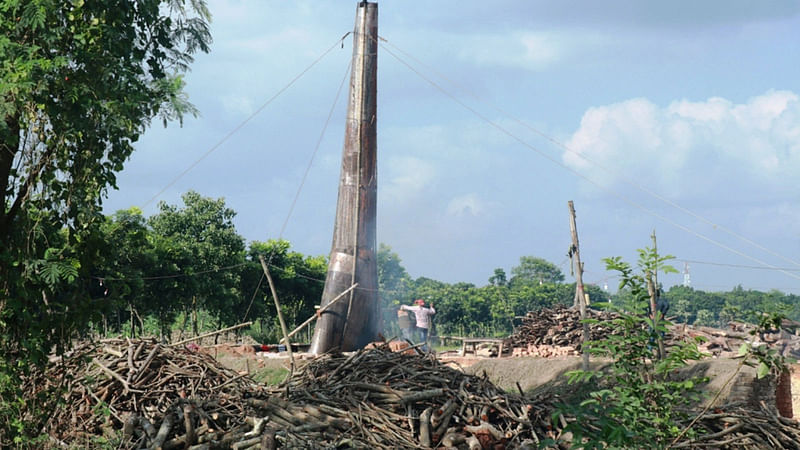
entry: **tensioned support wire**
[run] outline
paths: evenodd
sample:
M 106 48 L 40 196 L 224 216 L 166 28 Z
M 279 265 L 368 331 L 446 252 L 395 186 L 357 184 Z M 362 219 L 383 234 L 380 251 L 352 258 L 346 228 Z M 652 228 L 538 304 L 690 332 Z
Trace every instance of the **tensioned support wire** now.
M 353 32 L 347 32 L 267 100 L 251 114 L 218 141 L 190 165 L 174 178 L 155 195 L 141 205 L 140 210 L 154 201 L 213 152 L 217 150 L 229 139 L 239 131 L 256 116 L 285 92 L 334 49 L 341 44 Z M 332 117 L 343 87 L 349 73 L 351 61 L 349 63 L 335 96 L 335 97 L 297 190 L 281 228 L 278 240 L 282 239 L 285 230 L 301 193 Z M 188 277 L 234 269 L 242 266 L 248 263 L 241 263 L 233 265 L 206 270 L 194 273 L 188 273 L 143 277 L 142 280 L 156 280 Z M 253 302 L 266 276 L 262 274 L 243 320 L 246 320 Z M 280 270 L 286 269 L 270 264 L 274 255 L 274 251 L 269 253 L 268 267 Z M 121 278 L 107 277 L 92 277 L 101 280 L 115 281 L 124 280 Z M 314 281 L 324 282 L 324 280 L 298 274 L 294 275 Z
M 527 123 L 513 114 L 499 107 L 484 100 L 467 87 L 431 67 L 393 44 L 384 38 L 380 37 L 383 43 L 391 47 L 396 51 L 452 85 L 460 89 L 475 100 L 509 118 L 513 121 L 567 152 L 576 156 L 608 173 L 613 175 L 629 185 L 674 208 L 703 222 L 773 256 L 800 267 L 800 262 L 789 257 L 780 254 L 752 240 L 747 237 L 709 219 L 657 193 L 621 172 L 612 169 L 590 158 L 586 155 L 569 147 L 560 141 Z M 769 269 L 778 269 L 773 266 Z
M 500 132 L 578 177 L 640 210 L 673 226 L 734 254 L 746 258 L 764 266 L 773 269 L 793 278 L 800 279 L 800 275 L 789 272 L 753 256 L 733 248 L 656 212 L 608 187 L 602 185 L 570 167 L 517 135 L 480 112 L 457 97 L 438 83 L 427 76 L 406 60 L 388 47 L 389 41 L 383 37 L 379 36 L 381 48 L 414 73 L 457 104 Z M 713 225 L 725 230 L 748 243 L 799 266 L 800 263 L 771 251 L 762 246 L 707 219 L 661 196 L 637 183 L 628 181 L 630 184 L 657 199 L 665 202 L 669 205 Z M 525 126 L 560 147 L 609 172 L 609 170 L 589 159 L 580 153 L 570 149 L 561 142 L 530 126 Z M 506 113 L 502 113 L 521 123 L 525 123 Z M 442 77 L 445 81 L 449 81 L 446 77 Z
M 332 45 L 328 48 L 305 68 L 255 110 L 251 115 L 246 118 L 235 127 L 197 159 L 142 205 L 142 209 L 157 199 L 168 189 L 189 172 L 224 143 L 244 127 L 249 122 L 262 111 L 285 92 L 334 49 L 342 43 L 352 32 L 347 32 Z
M 284 233 L 309 174 L 311 167 L 321 145 L 324 137 L 333 115 L 342 91 L 351 69 L 352 60 L 348 65 L 343 76 L 317 141 L 292 202 L 289 210 L 280 230 L 278 241 L 282 239 Z M 263 282 L 266 275 L 262 274 L 247 309 L 242 321 L 246 320 L 254 300 Z M 275 252 L 271 251 L 265 264 L 269 267 Z

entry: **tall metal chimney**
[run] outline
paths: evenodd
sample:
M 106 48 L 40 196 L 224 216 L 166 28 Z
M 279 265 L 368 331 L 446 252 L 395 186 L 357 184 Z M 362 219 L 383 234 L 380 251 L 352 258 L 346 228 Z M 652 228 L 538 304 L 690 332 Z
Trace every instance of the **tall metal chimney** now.
M 377 59 L 377 4 L 364 1 L 357 4 L 349 99 L 336 215 L 330 260 L 320 307 L 324 307 L 352 285 L 358 282 L 358 287 L 322 313 L 316 325 L 310 349 L 311 353 L 319 354 L 334 350 L 349 351 L 361 348 L 368 343 L 376 340 L 379 329 L 379 310 L 376 248 L 377 162 L 376 129 Z

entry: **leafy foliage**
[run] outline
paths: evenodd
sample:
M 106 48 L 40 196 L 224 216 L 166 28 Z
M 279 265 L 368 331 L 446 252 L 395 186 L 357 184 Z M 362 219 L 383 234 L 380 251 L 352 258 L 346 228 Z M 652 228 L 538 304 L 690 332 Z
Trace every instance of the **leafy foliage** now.
M 606 258 L 607 269 L 620 272 L 620 288 L 627 288 L 630 295 L 626 304 L 610 306 L 621 315 L 609 324 L 615 331 L 608 338 L 590 342 L 591 354 L 613 359 L 609 369 L 603 372 L 573 371 L 568 374 L 570 383 L 591 382 L 600 388 L 589 393 L 589 397 L 577 407 L 564 407 L 578 419 L 567 426 L 574 436 L 574 448 L 666 448 L 674 437 L 681 432 L 680 421 L 686 417 L 683 408 L 701 399 L 696 384 L 705 380 L 700 378 L 684 379 L 678 377 L 677 371 L 687 365 L 687 361 L 698 360 L 703 357 L 693 341 L 670 347 L 662 359 L 659 354 L 657 343 L 666 331 L 667 321 L 663 319 L 658 311 L 650 313 L 651 294 L 648 289 L 648 278 L 667 267 L 664 263 L 669 259 L 648 248 L 639 252 L 638 273 L 627 263 L 618 258 Z
M 765 292 L 743 288 L 739 286 L 727 292 L 707 292 L 689 287 L 681 286 L 674 286 L 663 294 L 673 306 L 685 305 L 676 311 L 679 320 L 689 324 L 725 327 L 730 320 L 740 320 L 759 325 L 760 317 L 752 313 L 756 311 L 781 314 L 793 320 L 800 320 L 800 296 L 793 294 L 785 294 L 776 290 Z
M 160 212 L 149 219 L 156 245 L 163 250 L 165 259 L 176 261 L 182 272 L 188 276 L 174 280 L 172 288 L 176 295 L 177 305 L 172 305 L 168 308 L 156 308 L 160 322 L 165 330 L 171 324 L 177 311 L 191 310 L 205 309 L 215 317 L 219 325 L 235 320 L 230 316 L 233 311 L 230 305 L 242 297 L 239 293 L 239 272 L 227 269 L 242 263 L 245 249 L 244 240 L 236 231 L 232 221 L 236 212 L 226 207 L 224 200 L 204 197 L 192 190 L 181 196 L 185 207 L 181 208 L 163 202 L 159 204 Z M 191 276 L 201 272 L 203 276 Z M 197 328 L 194 322 L 195 333 Z
M 102 199 L 133 150 L 133 144 L 154 118 L 181 120 L 184 114 L 195 112 L 182 93 L 182 76 L 196 51 L 209 51 L 209 13 L 202 0 L 68 1 L 42 0 L 0 0 L 0 217 L 0 324 L 4 332 L 0 338 L 1 357 L 14 362 L 6 370 L 23 370 L 23 366 L 41 361 L 54 345 L 59 350 L 98 308 L 88 296 L 91 269 L 98 253 L 98 232 L 105 220 L 100 213 Z M 0 430 L 16 429 L 10 435 L 21 437 L 26 431 L 2 425 Z M 0 444 L 8 438 L 0 431 Z
M 251 242 L 246 265 L 243 272 L 243 291 L 247 296 L 246 301 L 256 300 L 247 305 L 242 303 L 234 305 L 239 320 L 247 316 L 253 318 L 266 318 L 270 321 L 265 328 L 262 323 L 261 330 L 267 329 L 258 337 L 261 342 L 277 342 L 282 337 L 268 284 L 265 280 L 259 284 L 264 272 L 259 261 L 259 255 L 263 255 L 268 263 L 287 326 L 293 328 L 312 316 L 315 312 L 314 306 L 318 304 L 322 295 L 323 283 L 327 269 L 327 259 L 322 256 L 307 256 L 295 251 L 290 251 L 290 243 L 285 240 L 271 240 L 267 242 Z M 250 296 L 255 292 L 255 297 Z M 247 311 L 248 305 L 251 309 Z
M 564 275 L 558 267 L 542 258 L 531 256 L 522 256 L 518 265 L 511 269 L 512 277 L 509 282 L 512 284 L 521 284 L 525 285 L 551 283 L 560 283 L 564 281 Z

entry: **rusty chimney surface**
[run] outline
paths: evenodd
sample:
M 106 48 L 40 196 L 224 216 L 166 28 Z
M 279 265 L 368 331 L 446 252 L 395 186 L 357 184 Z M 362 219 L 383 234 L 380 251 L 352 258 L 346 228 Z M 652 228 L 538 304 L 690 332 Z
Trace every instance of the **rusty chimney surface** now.
M 311 344 L 310 353 L 319 354 L 334 350 L 349 351 L 361 348 L 377 339 L 379 323 L 376 222 L 377 210 L 377 119 L 376 115 L 377 83 L 378 4 L 359 1 L 356 9 L 350 90 L 336 214 L 329 264 L 320 307 L 325 306 L 355 283 L 358 287 L 321 314 L 317 322 Z

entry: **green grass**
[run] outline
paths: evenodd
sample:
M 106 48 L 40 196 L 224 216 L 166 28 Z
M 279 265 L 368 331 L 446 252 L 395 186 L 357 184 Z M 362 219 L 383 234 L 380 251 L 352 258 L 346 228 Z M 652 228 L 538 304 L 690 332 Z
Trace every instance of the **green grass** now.
M 278 385 L 285 380 L 289 373 L 289 370 L 281 367 L 282 368 L 267 368 L 258 371 L 252 374 L 252 378 L 256 381 L 268 385 Z

